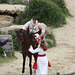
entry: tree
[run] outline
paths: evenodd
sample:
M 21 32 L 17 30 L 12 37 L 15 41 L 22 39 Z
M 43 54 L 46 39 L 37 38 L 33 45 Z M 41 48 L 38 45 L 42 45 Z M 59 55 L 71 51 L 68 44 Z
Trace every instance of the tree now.
M 13 0 L 9 0 L 9 3 L 12 4 L 13 4 Z

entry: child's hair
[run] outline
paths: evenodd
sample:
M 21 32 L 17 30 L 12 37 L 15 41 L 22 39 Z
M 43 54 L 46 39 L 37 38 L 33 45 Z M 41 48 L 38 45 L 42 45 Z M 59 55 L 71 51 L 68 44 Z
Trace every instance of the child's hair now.
M 45 52 L 47 49 L 45 42 L 45 41 L 42 40 L 40 45 L 43 49 Z

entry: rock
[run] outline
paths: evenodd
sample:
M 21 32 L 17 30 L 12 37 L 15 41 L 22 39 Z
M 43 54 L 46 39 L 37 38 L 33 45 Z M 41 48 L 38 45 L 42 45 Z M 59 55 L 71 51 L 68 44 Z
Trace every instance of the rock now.
M 14 31 L 16 29 L 22 29 L 23 25 L 12 25 L 12 26 L 0 28 L 0 31 L 8 33 L 8 31 Z
M 0 28 L 5 27 L 7 27 L 13 24 L 14 18 L 10 16 L 4 15 L 0 15 Z
M 47 33 L 50 34 L 52 33 L 53 28 L 52 27 L 48 27 L 46 26 L 45 28 Z
M 0 28 L 0 31 L 8 33 L 8 31 L 14 31 L 16 29 L 22 29 L 23 25 L 13 25 L 13 23 L 11 27 L 8 21 L 8 23 L 9 27 L 6 27 Z M 47 33 L 50 34 L 51 34 L 52 28 L 48 27 L 43 23 L 41 24 L 44 25 L 45 28 Z M 5 23 L 6 23 L 6 22 L 5 21 Z M 3 23 L 3 25 L 4 25 L 4 24 Z
M 10 26 L 12 23 L 9 21 L 10 22 L 6 21 L 0 21 L 0 28 Z
M 13 22 L 14 19 L 12 17 L 8 16 L 1 16 L 4 18 L 0 18 L 0 28 L 1 26 L 0 31 L 8 33 L 8 31 L 14 31 L 16 29 L 22 29 L 23 25 L 14 25 Z M 40 24 L 45 27 L 47 33 L 50 34 L 51 34 L 52 28 L 48 27 L 43 23 Z M 6 18 L 7 18 L 7 19 L 6 20 Z

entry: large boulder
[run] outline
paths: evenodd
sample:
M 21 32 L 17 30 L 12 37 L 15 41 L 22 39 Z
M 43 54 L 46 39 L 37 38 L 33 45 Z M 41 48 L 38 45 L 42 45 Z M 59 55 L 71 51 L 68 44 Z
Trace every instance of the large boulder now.
M 0 15 L 0 28 L 5 27 L 7 27 L 13 24 L 14 18 L 10 16 L 4 15 Z
M 16 29 L 22 29 L 23 25 L 12 25 L 12 26 L 0 28 L 0 31 L 3 32 L 8 33 L 8 31 L 14 31 Z

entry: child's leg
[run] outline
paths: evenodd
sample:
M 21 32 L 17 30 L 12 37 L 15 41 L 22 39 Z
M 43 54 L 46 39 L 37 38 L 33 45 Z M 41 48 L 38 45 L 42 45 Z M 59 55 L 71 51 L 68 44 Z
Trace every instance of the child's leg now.
M 4 47 L 0 47 L 1 50 L 5 57 L 7 57 L 7 55 L 6 55 Z
M 4 50 L 3 52 L 5 57 L 7 57 L 6 53 L 5 52 Z
M 0 54 L 4 53 L 3 52 L 2 48 L 1 47 L 0 45 Z

